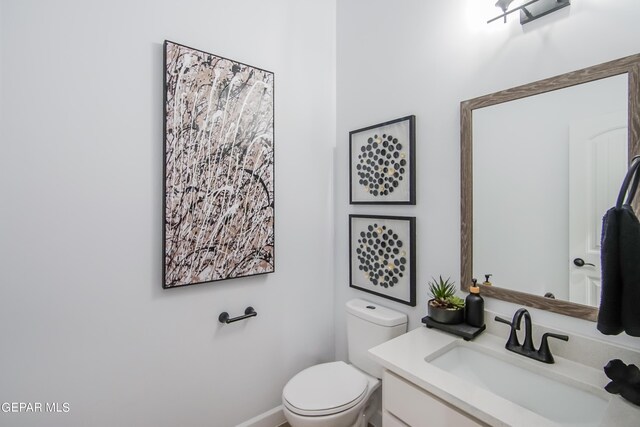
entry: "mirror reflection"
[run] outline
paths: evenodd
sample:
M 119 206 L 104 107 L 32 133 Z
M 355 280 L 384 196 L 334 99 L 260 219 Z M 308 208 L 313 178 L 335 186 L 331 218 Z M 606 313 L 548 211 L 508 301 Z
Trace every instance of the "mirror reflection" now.
M 473 276 L 483 283 L 485 274 L 492 274 L 491 281 L 495 286 L 525 293 L 598 307 L 600 292 L 600 242 L 602 215 L 613 205 L 627 167 L 628 139 L 628 77 L 627 73 L 473 110 L 473 226 Z

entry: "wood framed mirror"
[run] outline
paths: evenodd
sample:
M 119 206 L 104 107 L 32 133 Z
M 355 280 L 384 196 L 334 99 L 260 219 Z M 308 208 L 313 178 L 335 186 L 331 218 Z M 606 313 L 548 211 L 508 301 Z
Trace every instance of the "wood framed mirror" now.
M 569 219 L 569 199 L 573 199 L 569 191 L 570 169 L 575 169 L 569 141 L 580 127 L 572 118 L 571 131 L 568 125 L 562 125 L 563 141 L 556 144 L 562 155 L 544 153 L 543 148 L 550 138 L 536 135 L 534 130 L 554 127 L 544 122 L 543 115 L 529 109 L 531 104 L 544 97 L 549 104 L 541 108 L 551 116 L 559 116 L 552 111 L 577 111 L 587 104 L 606 105 L 607 101 L 584 90 L 597 90 L 606 97 L 614 92 L 608 85 L 617 86 L 625 112 L 616 112 L 625 119 L 626 135 L 620 136 L 626 144 L 622 165 L 623 173 L 631 159 L 640 152 L 640 54 L 638 54 L 472 99 L 463 101 L 460 108 L 461 132 L 461 289 L 467 292 L 474 276 L 482 283 L 483 274 L 493 274 L 493 286 L 482 286 L 481 293 L 485 296 L 593 321 L 597 320 L 598 304 L 593 295 L 577 297 L 583 290 L 572 291 L 569 278 L 582 259 L 580 254 L 571 253 L 569 238 L 562 242 L 532 241 L 535 234 L 568 235 L 574 221 Z M 563 183 L 548 185 L 552 162 L 566 163 L 566 171 L 559 171 Z M 600 245 L 596 228 L 602 216 L 591 212 L 590 245 Z M 543 213 L 556 210 L 566 212 L 555 216 L 562 218 L 552 225 L 543 222 Z M 570 296 L 558 298 L 546 288 L 551 281 L 569 290 L 557 290 Z M 484 126 L 478 121 L 494 110 L 506 112 L 508 117 L 494 116 Z M 525 164 L 535 164 L 531 172 L 538 175 L 517 180 Z M 576 105 L 565 108 L 560 97 L 572 92 Z M 543 259 L 555 247 L 565 248 L 552 259 Z M 588 271 L 599 271 L 599 262 L 587 263 Z M 522 183 L 535 183 L 540 178 L 542 188 L 538 190 Z M 597 279 L 593 281 L 591 292 L 599 298 Z M 497 217 L 495 224 L 487 226 L 484 218 Z M 479 173 L 485 170 L 498 172 L 487 178 Z M 482 138 L 491 141 L 482 154 Z M 594 151 L 587 160 L 591 165 L 599 152 Z M 498 148 L 495 144 L 497 139 L 504 139 L 506 145 Z M 517 231 L 531 228 L 533 233 L 519 235 Z M 494 261 L 486 261 L 486 254 L 495 252 Z M 562 265 L 566 272 L 566 279 L 561 269 L 553 268 L 552 264 Z M 532 282 L 531 287 L 518 287 L 519 282 Z M 506 191 L 501 190 L 500 182 L 512 186 Z M 591 112 L 581 122 L 592 123 Z M 512 211 L 511 207 L 521 205 L 523 212 Z M 518 218 L 520 222 L 508 223 L 508 218 Z M 544 198 L 536 199 L 536 193 L 544 194 Z M 633 206 L 638 211 L 638 197 Z M 474 194 L 477 208 L 474 212 Z M 501 241 L 503 235 L 509 242 Z M 512 125 L 511 131 L 506 124 Z

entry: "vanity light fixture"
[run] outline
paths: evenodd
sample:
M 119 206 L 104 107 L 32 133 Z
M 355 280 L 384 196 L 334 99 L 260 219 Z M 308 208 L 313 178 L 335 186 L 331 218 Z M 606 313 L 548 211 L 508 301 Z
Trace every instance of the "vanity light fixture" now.
M 487 23 L 490 23 L 504 17 L 504 23 L 507 23 L 507 15 L 520 10 L 520 23 L 523 25 L 545 15 L 549 14 L 570 5 L 570 0 L 534 0 L 526 1 L 521 5 L 509 10 L 509 7 L 513 0 L 498 0 L 495 4 L 495 6 L 501 8 L 503 12 L 502 14 L 487 21 Z

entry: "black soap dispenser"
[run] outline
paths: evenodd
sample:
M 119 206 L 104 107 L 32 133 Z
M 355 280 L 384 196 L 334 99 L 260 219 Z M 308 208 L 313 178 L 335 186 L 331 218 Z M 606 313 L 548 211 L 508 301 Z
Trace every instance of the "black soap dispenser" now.
M 477 283 L 477 279 L 472 279 L 473 285 L 469 289 L 470 292 L 465 301 L 465 318 L 468 325 L 476 327 L 482 327 L 484 324 L 484 299 L 479 295 L 480 291 L 480 288 Z

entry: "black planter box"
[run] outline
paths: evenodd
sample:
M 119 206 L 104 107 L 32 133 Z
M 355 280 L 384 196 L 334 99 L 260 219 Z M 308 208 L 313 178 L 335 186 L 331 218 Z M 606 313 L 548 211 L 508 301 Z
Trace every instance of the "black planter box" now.
M 460 309 L 454 310 L 434 307 L 429 303 L 433 300 L 429 300 L 428 304 L 428 316 L 437 322 L 444 324 L 459 324 L 464 322 L 464 309 Z

